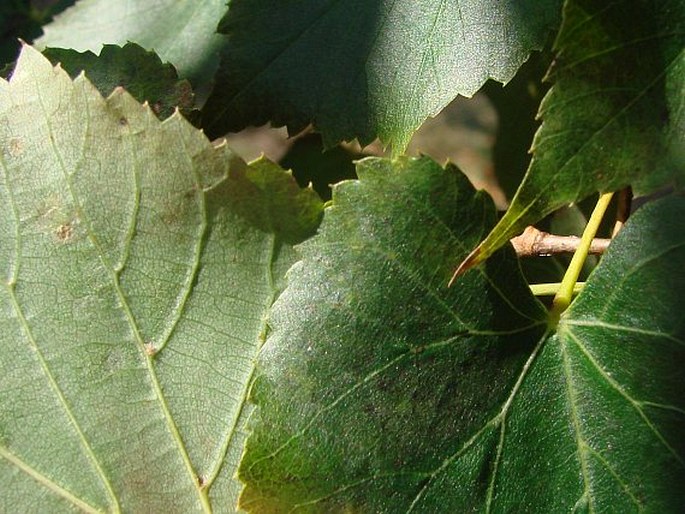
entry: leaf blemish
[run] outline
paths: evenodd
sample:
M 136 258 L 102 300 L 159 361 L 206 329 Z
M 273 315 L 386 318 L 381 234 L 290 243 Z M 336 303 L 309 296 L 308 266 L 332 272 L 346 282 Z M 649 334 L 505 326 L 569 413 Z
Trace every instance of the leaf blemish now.
M 9 152 L 12 157 L 17 157 L 22 154 L 24 149 L 24 145 L 23 141 L 19 138 L 12 138 L 9 142 Z
M 73 236 L 74 232 L 74 223 L 72 222 L 60 225 L 56 230 L 55 234 L 59 242 L 65 243 L 71 240 Z

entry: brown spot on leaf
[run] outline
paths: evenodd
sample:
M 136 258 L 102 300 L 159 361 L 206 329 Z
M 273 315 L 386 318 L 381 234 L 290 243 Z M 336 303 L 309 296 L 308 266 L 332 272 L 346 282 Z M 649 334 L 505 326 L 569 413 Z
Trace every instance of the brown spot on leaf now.
M 55 234 L 58 240 L 65 243 L 72 239 L 74 231 L 74 229 L 72 222 L 60 225 L 55 232 Z
M 24 142 L 19 138 L 11 138 L 9 142 L 9 152 L 12 157 L 17 157 L 23 153 L 24 147 Z

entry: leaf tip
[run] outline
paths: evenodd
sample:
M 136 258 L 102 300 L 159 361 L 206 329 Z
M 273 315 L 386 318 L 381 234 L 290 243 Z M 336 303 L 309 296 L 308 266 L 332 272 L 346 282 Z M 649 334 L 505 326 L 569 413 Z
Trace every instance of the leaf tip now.
M 457 278 L 464 274 L 469 270 L 479 264 L 484 260 L 483 256 L 481 252 L 482 248 L 482 244 L 480 244 L 461 262 L 455 271 L 450 280 L 447 287 L 450 288 L 455 282 Z

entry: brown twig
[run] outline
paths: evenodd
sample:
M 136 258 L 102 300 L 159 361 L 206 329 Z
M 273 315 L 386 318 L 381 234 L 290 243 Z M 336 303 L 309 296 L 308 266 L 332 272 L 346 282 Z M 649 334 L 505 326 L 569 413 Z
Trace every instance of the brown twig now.
M 561 236 L 547 233 L 539 230 L 532 226 L 528 226 L 522 234 L 512 239 L 511 242 L 516 252 L 519 257 L 540 256 L 548 256 L 563 253 L 573 253 L 577 249 L 580 242 L 580 238 L 575 236 Z M 595 238 L 592 241 L 589 253 L 594 254 L 603 254 L 612 240 L 608 239 Z

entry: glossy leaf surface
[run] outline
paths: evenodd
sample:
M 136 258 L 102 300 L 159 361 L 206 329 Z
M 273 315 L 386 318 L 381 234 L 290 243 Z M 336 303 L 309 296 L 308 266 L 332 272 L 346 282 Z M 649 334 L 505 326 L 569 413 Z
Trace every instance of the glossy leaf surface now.
M 205 120 L 210 133 L 217 134 L 271 121 L 277 125 L 287 125 L 293 134 L 312 122 L 321 131 L 326 145 L 357 138 L 364 144 L 378 137 L 398 154 L 404 150 L 412 134 L 427 117 L 436 114 L 458 94 L 470 96 L 489 78 L 507 82 L 533 49 L 539 49 L 559 21 L 560 2 L 556 0 L 518 1 L 472 0 L 453 2 L 430 0 L 386 2 L 381 0 L 324 1 L 316 0 L 273 2 L 269 0 L 233 0 L 219 30 L 229 37 L 214 93 L 207 104 Z
M 4 275 L 0 303 L 0 511 L 71 512 L 208 512 L 211 506 L 226 513 L 234 509 L 239 486 L 233 477 L 244 439 L 245 396 L 253 371 L 255 356 L 265 337 L 265 315 L 282 287 L 283 274 L 294 258 L 291 246 L 316 230 L 322 205 L 311 191 L 298 189 L 291 176 L 265 160 L 248 166 L 222 144 L 213 145 L 178 114 L 162 121 L 120 89 L 105 100 L 83 76 L 74 80 L 33 49 L 25 47 L 10 82 L 0 81 L 0 139 L 2 151 L 0 183 L 0 268 Z
M 365 160 L 358 167 L 359 180 L 338 185 L 318 235 L 301 245 L 302 259 L 289 272 L 288 286 L 275 305 L 270 323 L 273 331 L 263 349 L 251 398 L 258 406 L 238 476 L 246 483 L 239 505 L 251 512 L 530 512 L 614 511 L 677 512 L 683 507 L 685 396 L 682 367 L 685 357 L 685 324 L 682 319 L 685 255 L 685 201 L 676 198 L 642 209 L 617 239 L 584 290 L 556 328 L 547 328 L 545 312 L 527 292 L 511 249 L 501 252 L 448 290 L 452 256 L 461 254 L 494 222 L 494 208 L 452 168 L 445 170 L 425 158 L 399 161 Z

